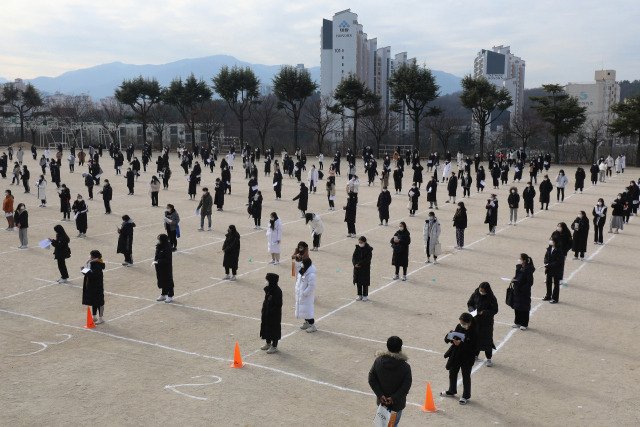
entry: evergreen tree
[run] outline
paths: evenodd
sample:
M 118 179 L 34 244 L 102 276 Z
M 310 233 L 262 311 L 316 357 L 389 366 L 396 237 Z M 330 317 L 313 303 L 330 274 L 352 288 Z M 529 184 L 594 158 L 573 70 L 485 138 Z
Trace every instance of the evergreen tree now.
M 143 142 L 146 143 L 147 139 L 147 128 L 148 118 L 151 108 L 160 101 L 162 90 L 156 78 L 144 78 L 140 75 L 139 77 L 130 80 L 124 79 L 120 87 L 115 90 L 115 98 L 121 103 L 127 105 L 136 113 L 137 117 L 141 120 L 143 129 Z
M 192 72 L 191 74 L 183 83 L 181 78 L 174 79 L 167 88 L 163 91 L 162 98 L 164 102 L 175 107 L 181 115 L 191 132 L 192 138 L 192 150 L 195 150 L 196 144 L 196 116 L 203 107 L 203 103 L 211 99 L 213 93 L 203 79 L 197 80 Z
M 609 125 L 609 131 L 612 133 L 622 137 L 627 136 L 636 136 L 638 139 L 638 150 L 636 157 L 636 166 L 640 166 L 640 94 L 637 94 L 626 99 L 624 103 L 615 104 L 611 109 L 613 113 L 617 114 L 617 118 Z

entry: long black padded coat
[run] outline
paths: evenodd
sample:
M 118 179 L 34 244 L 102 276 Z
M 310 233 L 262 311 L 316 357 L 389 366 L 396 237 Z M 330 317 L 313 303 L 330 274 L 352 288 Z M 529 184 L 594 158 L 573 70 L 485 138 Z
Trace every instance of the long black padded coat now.
M 370 275 L 372 255 L 373 248 L 366 242 L 365 246 L 361 248 L 357 244 L 352 256 L 353 272 L 353 284 L 367 287 L 370 286 Z M 359 268 L 355 266 L 359 264 Z
M 487 291 L 485 295 L 480 295 L 479 288 L 474 291 L 467 303 L 469 311 L 478 310 L 474 320 L 475 324 L 478 330 L 478 340 L 476 346 L 476 351 L 489 351 L 496 348 L 493 342 L 494 316 L 499 311 L 497 300 L 488 283 L 484 283 L 483 289 Z
M 156 246 L 156 251 L 154 259 L 157 263 L 155 265 L 157 280 L 157 284 L 158 288 L 163 289 L 174 288 L 172 261 L 172 249 L 171 244 L 168 242 L 161 246 Z
M 281 330 L 282 308 L 283 304 L 282 291 L 278 284 L 279 275 L 268 272 L 266 278 L 270 285 L 264 287 L 265 297 L 262 307 L 261 318 L 260 337 L 265 340 L 272 341 L 281 339 Z

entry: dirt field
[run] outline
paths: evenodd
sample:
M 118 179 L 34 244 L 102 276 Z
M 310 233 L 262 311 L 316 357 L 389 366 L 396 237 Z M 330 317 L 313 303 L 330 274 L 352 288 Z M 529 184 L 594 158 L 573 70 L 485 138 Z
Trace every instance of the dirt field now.
M 380 186 L 367 187 L 361 161 L 357 162 L 361 185 L 356 228 L 375 249 L 369 302 L 355 302 L 351 258 L 357 239 L 346 238 L 344 212 L 346 176 L 338 177 L 337 211 L 329 211 L 323 180 L 318 194 L 309 196 L 309 212 L 320 214 L 326 227 L 320 251 L 310 255 L 318 270 L 315 309 L 318 333 L 308 334 L 298 328 L 302 321 L 294 318 L 294 281 L 288 259 L 299 240 L 311 241 L 310 232 L 292 200 L 299 188 L 285 175 L 282 201 L 275 201 L 271 178 L 258 178 L 264 196 L 263 227 L 274 210 L 283 221 L 283 264 L 269 266 L 265 230 L 256 231 L 246 213 L 247 183 L 238 160 L 232 177 L 233 195 L 225 197 L 225 212 L 214 212 L 213 232 L 196 232 L 200 222 L 194 211 L 198 201 L 188 201 L 187 181 L 174 154 L 170 190 L 159 192 L 160 208 L 151 208 L 146 185 L 153 173 L 142 174 L 133 196 L 127 196 L 126 180 L 116 176 L 106 151 L 102 166 L 114 189 L 113 215 L 106 217 L 100 195 L 90 203 L 88 238 L 71 240 L 70 284 L 53 283 L 60 277 L 51 251 L 38 248 L 38 241 L 54 236 L 53 225 L 62 224 L 71 237 L 77 234 L 74 223 L 60 222 L 58 195 L 50 182 L 48 190 L 49 208 L 39 208 L 34 182 L 40 169 L 26 152 L 25 160 L 32 172 L 30 196 L 6 180 L 1 181 L 30 211 L 29 250 L 18 250 L 18 232 L 0 231 L 0 266 L 3 277 L 0 288 L 0 424 L 8 426 L 159 426 L 369 426 L 377 409 L 366 379 L 376 351 L 383 349 L 390 334 L 402 337 L 413 373 L 413 383 L 401 426 L 638 426 L 640 421 L 635 401 L 640 391 L 637 306 L 638 220 L 635 216 L 619 235 L 605 234 L 605 246 L 594 246 L 591 230 L 586 262 L 567 260 L 559 305 L 542 302 L 545 290 L 543 269 L 536 272 L 529 331 L 512 329 L 513 311 L 504 304 L 504 293 L 520 252 L 528 253 L 541 267 L 548 238 L 559 221 L 570 223 L 581 209 L 590 213 L 599 196 L 609 201 L 640 173 L 635 167 L 579 194 L 573 194 L 575 167 L 564 167 L 570 181 L 564 204 L 555 204 L 555 189 L 549 209 L 527 219 L 521 204 L 518 227 L 508 226 L 507 192 L 511 184 L 497 191 L 500 206 L 497 236 L 489 237 L 484 222 L 487 194 L 475 194 L 464 200 L 470 217 L 463 250 L 457 252 L 452 218 L 456 205 L 446 204 L 446 185 L 438 188 L 443 252 L 440 265 L 426 264 L 421 231 L 429 210 L 424 191 L 417 216 L 410 218 L 406 206 L 410 178 L 405 177 L 403 196 L 392 195 L 390 226 L 378 226 L 376 204 Z M 485 367 L 483 353 L 472 374 L 472 398 L 466 407 L 437 395 L 448 386 L 443 336 L 456 325 L 471 293 L 483 281 L 491 282 L 501 307 L 495 323 L 493 367 Z M 163 205 L 173 202 L 181 217 L 181 236 L 174 259 L 175 303 L 155 302 L 159 293 L 152 264 L 156 235 L 163 232 Z M 87 308 L 81 305 L 82 266 L 92 249 L 100 249 L 108 266 L 105 275 L 105 323 L 91 330 L 84 329 Z M 260 350 L 260 314 L 266 272 L 278 273 L 284 298 L 281 352 L 269 356 Z M 394 281 L 389 240 L 404 220 L 412 236 L 408 282 Z M 223 281 L 221 243 L 228 224 L 235 224 L 243 237 L 238 282 Z M 117 226 L 126 212 L 137 223 L 134 238 L 134 268 L 121 267 L 122 256 L 116 254 Z M 71 175 L 64 161 L 61 181 L 87 198 L 80 167 Z M 439 413 L 427 414 L 420 410 L 430 380 Z M 245 368 L 230 369 L 235 342 L 239 342 Z M 203 184 L 213 189 L 216 173 L 203 172 Z M 516 185 L 522 193 L 525 182 Z M 557 165 L 549 173 L 555 178 Z

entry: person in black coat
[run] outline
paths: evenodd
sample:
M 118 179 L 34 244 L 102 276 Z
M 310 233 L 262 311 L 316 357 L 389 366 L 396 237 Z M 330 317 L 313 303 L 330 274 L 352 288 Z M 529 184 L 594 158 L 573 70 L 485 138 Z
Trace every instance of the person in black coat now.
M 392 263 L 395 267 L 395 273 L 394 280 L 399 279 L 399 270 L 401 266 L 403 269 L 403 276 L 402 280 L 406 282 L 406 276 L 408 264 L 409 252 L 409 246 L 411 242 L 410 232 L 408 230 L 405 222 L 400 222 L 399 229 L 390 240 L 391 246 L 393 250 Z
M 573 240 L 572 251 L 575 253 L 574 260 L 578 260 L 578 255 L 581 261 L 584 261 L 584 255 L 587 250 L 587 246 L 589 230 L 589 219 L 584 211 L 580 211 L 578 216 L 571 225 L 571 229 L 573 230 Z
M 281 200 L 282 182 L 283 176 L 279 168 L 275 166 L 273 181 L 273 188 L 276 194 L 276 199 L 274 200 Z
M 513 303 L 512 307 L 515 314 L 515 318 L 513 328 L 519 328 L 522 330 L 527 330 L 529 323 L 529 318 L 531 307 L 531 290 L 534 283 L 533 273 L 535 272 L 535 267 L 531 258 L 526 254 L 522 253 L 519 257 L 514 278 L 510 281 L 513 287 Z
M 254 218 L 255 229 L 261 229 L 261 218 L 263 198 L 261 192 L 262 191 L 258 191 L 254 194 L 251 206 L 252 217 Z
M 594 244 L 598 245 L 603 245 L 603 229 L 606 223 L 607 209 L 605 205 L 604 200 L 600 198 L 597 203 L 594 207 L 592 212 L 594 225 Z
M 510 221 L 509 225 L 514 224 L 512 225 L 517 226 L 517 217 L 520 199 L 520 195 L 519 195 L 516 187 L 511 187 L 507 202 L 509 206 L 510 212 Z
M 283 303 L 282 290 L 278 285 L 279 275 L 272 273 L 267 273 L 265 278 L 266 280 L 264 289 L 265 293 L 265 298 L 262 307 L 261 315 L 260 338 L 266 340 L 266 344 L 261 347 L 261 350 L 266 350 L 268 355 L 278 352 L 277 344 L 281 337 L 281 331 L 282 309 Z
M 193 169 L 191 173 L 188 177 L 188 194 L 190 198 L 190 200 L 195 200 L 195 198 L 197 194 L 197 182 L 198 178 L 196 177 L 196 173 Z
M 485 219 L 484 223 L 489 225 L 489 231 L 488 235 L 495 235 L 495 229 L 497 225 L 498 215 L 498 202 L 496 194 L 491 194 L 491 198 L 487 200 L 486 209 L 487 210 Z
M 128 267 L 133 266 L 132 252 L 133 236 L 134 229 L 136 225 L 127 214 L 122 217 L 123 222 L 121 226 L 117 230 L 119 234 L 117 248 L 117 253 L 120 253 L 124 255 L 124 262 L 121 264 Z
M 600 172 L 598 165 L 594 163 L 591 167 L 590 170 L 591 177 L 590 178 L 592 185 L 597 185 L 599 172 Z M 576 186 L 577 184 L 577 179 L 576 181 Z
M 217 207 L 217 211 L 222 211 L 223 209 L 224 202 L 225 186 L 223 182 L 222 182 L 220 178 L 217 178 L 216 180 L 214 200 L 213 202 L 216 206 Z
M 356 199 L 357 195 L 354 193 L 349 193 L 347 203 L 343 208 L 345 211 L 345 217 L 344 222 L 347 222 L 348 232 L 347 237 L 356 237 L 356 227 L 355 227 L 357 212 L 357 203 Z
M 72 206 L 72 210 L 76 215 L 75 219 L 76 223 L 76 227 L 79 232 L 78 237 L 86 237 L 86 232 L 88 227 L 88 223 L 87 218 L 88 207 L 80 194 L 78 194 L 77 199 Z
M 575 174 L 575 186 L 574 194 L 577 193 L 577 190 L 580 190 L 581 194 L 583 193 L 584 183 L 586 177 L 586 173 L 582 167 L 578 167 Z
M 389 215 L 389 207 L 392 202 L 391 194 L 385 185 L 382 190 L 383 190 L 379 195 L 377 203 L 377 207 L 379 215 L 380 223 L 379 225 L 383 225 L 383 220 L 387 226 L 388 225 Z
M 301 212 L 301 218 L 304 218 L 305 216 L 308 204 L 308 190 L 305 184 L 301 182 L 300 186 L 300 190 L 299 194 L 295 197 L 294 196 L 293 201 L 298 200 L 298 208 Z
M 481 166 L 477 168 L 476 179 L 476 185 L 477 189 L 476 194 L 484 190 L 485 184 L 486 175 L 483 166 Z
M 164 234 L 157 235 L 157 241 L 155 255 L 153 263 L 155 266 L 157 281 L 157 286 L 162 290 L 161 294 L 157 299 L 157 301 L 165 301 L 165 303 L 169 303 L 173 301 L 174 291 L 174 286 L 172 262 L 172 247 L 168 235 Z
M 524 189 L 522 197 L 524 202 L 524 207 L 526 212 L 526 216 L 529 217 L 529 212 L 533 218 L 534 214 L 534 208 L 536 192 L 531 182 L 528 182 L 526 188 Z
M 93 194 L 94 180 L 93 178 L 90 174 L 84 173 L 83 174 L 85 185 L 87 187 L 89 195 L 89 200 L 93 200 Z
M 54 162 L 50 162 L 50 167 L 51 181 L 56 184 L 56 188 L 59 189 L 60 187 L 60 180 L 61 182 L 60 175 L 60 169 L 58 165 Z M 6 171 L 6 166 L 5 169 Z
M 398 336 L 392 336 L 387 341 L 387 351 L 380 351 L 376 352 L 376 358 L 370 370 L 368 377 L 368 382 L 376 397 L 376 403 L 378 406 L 382 404 L 390 410 L 396 412 L 396 427 L 403 411 L 406 406 L 406 397 L 410 390 L 412 383 L 412 377 L 411 368 L 407 362 L 408 358 L 402 351 L 403 342 Z
M 394 182 L 394 186 L 396 194 L 400 194 L 402 190 L 402 187 L 403 171 L 399 164 L 398 166 L 394 172 L 393 175 Z
M 546 278 L 546 294 L 542 301 L 548 301 L 553 304 L 559 302 L 560 281 L 562 277 L 564 269 L 564 263 L 565 257 L 562 249 L 562 245 L 558 236 L 552 236 L 544 258 L 544 262 Z M 553 291 L 552 288 L 552 281 L 553 283 Z
M 101 191 L 105 208 L 105 214 L 111 214 L 111 213 L 110 200 L 111 202 L 113 196 L 112 193 L 112 188 L 110 185 L 109 180 L 105 179 L 103 188 Z
M 454 249 L 462 249 L 464 246 L 464 233 L 467 226 L 467 211 L 465 206 L 463 202 L 459 202 L 458 207 L 454 215 L 453 220 L 453 225 L 456 229 L 456 237 L 457 245 Z
M 552 234 L 552 236 L 557 236 L 559 239 L 563 253 L 565 258 L 568 256 L 568 252 L 571 250 L 573 243 L 571 232 L 564 221 L 557 224 L 556 229 Z
M 104 323 L 103 318 L 105 301 L 104 296 L 104 282 L 103 271 L 105 268 L 101 253 L 96 250 L 92 250 L 86 265 L 88 271 L 84 272 L 84 276 L 82 298 L 82 305 L 91 306 L 95 324 L 99 324 Z M 100 315 L 97 320 L 95 315 Z M 84 266 L 80 269 L 85 270 Z
M 458 403 L 465 405 L 471 396 L 471 370 L 475 361 L 477 351 L 478 331 L 473 318 L 470 313 L 463 313 L 459 318 L 459 322 L 454 331 L 450 331 L 445 337 L 445 343 L 452 344 L 444 356 L 447 360 L 446 369 L 449 370 L 449 389 L 439 394 L 444 397 L 454 397 L 457 393 L 457 384 L 458 372 L 462 371 L 463 389 L 463 394 Z M 451 334 L 453 332 L 464 335 L 464 340 Z
M 366 237 L 361 236 L 352 256 L 352 263 L 354 267 L 353 272 L 353 282 L 357 287 L 357 301 L 368 301 L 368 288 L 370 285 L 370 275 L 372 255 L 373 248 L 367 243 Z
M 494 165 L 494 166 L 491 170 L 491 175 L 492 179 L 493 189 L 498 189 L 499 187 L 499 180 L 501 175 L 501 171 L 498 167 Z
M 455 203 L 456 199 L 456 194 L 458 186 L 458 181 L 455 172 L 452 172 L 449 180 L 447 186 L 449 198 L 450 199 L 444 203 L 449 203 L 451 202 L 451 198 L 453 198 L 453 203 Z
M 134 195 L 135 175 L 131 168 L 128 168 L 125 177 L 127 181 L 127 186 L 129 190 L 128 196 L 129 195 Z
M 55 239 L 49 239 L 52 245 L 55 249 L 53 254 L 54 258 L 57 262 L 61 277 L 58 281 L 60 283 L 66 283 L 69 276 L 66 264 L 66 259 L 70 258 L 71 252 L 69 246 L 70 239 L 61 225 L 56 225 L 54 228 L 56 235 Z
M 548 175 L 544 175 L 544 178 L 539 187 L 540 194 L 539 199 L 541 206 L 541 210 L 545 209 L 547 211 L 550 199 L 550 194 L 553 189 L 553 185 L 550 181 Z M 546 204 L 546 209 L 545 208 L 545 202 Z
M 223 265 L 225 269 L 225 274 L 224 280 L 228 280 L 235 281 L 238 267 L 238 262 L 240 250 L 240 235 L 237 231 L 235 225 L 229 225 L 228 232 L 225 236 L 225 240 L 223 244 L 222 251 L 224 252 Z M 231 269 L 232 276 L 228 275 Z
M 424 168 L 421 166 L 419 162 L 412 167 L 414 171 L 413 178 L 413 182 L 416 183 L 419 189 L 423 181 L 422 172 Z
M 229 191 L 229 195 L 231 195 L 231 174 L 227 165 L 221 172 L 221 178 L 224 186 L 225 186 L 224 190 L 224 194 L 226 194 L 227 189 Z
M 499 309 L 497 300 L 488 282 L 482 282 L 479 286 L 472 294 L 467 303 L 468 309 L 470 313 L 476 311 L 474 318 L 474 322 L 478 331 L 478 339 L 476 347 L 477 352 L 476 357 L 480 354 L 481 350 L 485 352 L 486 360 L 486 366 L 492 367 L 492 351 L 496 348 L 493 340 L 494 318 Z
M 409 207 L 410 215 L 411 217 L 415 216 L 415 213 L 418 209 L 418 201 L 421 194 L 416 183 L 413 183 L 412 187 L 411 188 L 408 193 L 409 201 Z
M 62 190 L 58 193 L 59 195 L 61 206 L 59 211 L 63 213 L 63 217 L 62 221 L 70 221 L 70 212 L 71 208 L 70 203 L 71 196 L 70 195 L 70 191 L 65 184 L 62 184 Z

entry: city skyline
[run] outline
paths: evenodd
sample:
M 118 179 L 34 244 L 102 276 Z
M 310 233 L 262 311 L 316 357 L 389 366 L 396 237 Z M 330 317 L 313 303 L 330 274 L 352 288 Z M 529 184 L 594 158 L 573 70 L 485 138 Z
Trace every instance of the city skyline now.
M 350 3 L 330 2 L 321 6 L 306 2 L 292 4 L 278 1 L 267 4 L 240 1 L 221 9 L 203 10 L 203 3 L 193 0 L 181 2 L 162 1 L 147 5 L 137 0 L 127 2 L 116 0 L 106 7 L 92 2 L 62 0 L 54 5 L 40 0 L 28 0 L 20 4 L 8 4 L 4 13 L 17 17 L 6 21 L 0 31 L 3 47 L 0 57 L 0 77 L 32 79 L 39 76 L 55 77 L 65 72 L 117 61 L 134 64 L 161 64 L 182 59 L 227 54 L 249 62 L 270 65 L 304 63 L 311 67 L 320 65 L 318 21 L 348 7 L 357 12 L 361 21 L 366 23 L 368 32 L 393 47 L 395 52 L 407 51 L 420 64 L 460 76 L 473 72 L 472 61 L 480 48 L 502 45 L 510 46 L 527 60 L 527 87 L 536 87 L 542 84 L 590 80 L 595 69 L 615 69 L 619 80 L 639 79 L 640 56 L 632 54 L 640 51 L 640 30 L 635 23 L 634 17 L 640 6 L 621 0 L 604 3 L 592 1 L 555 3 L 544 1 L 519 5 L 504 1 L 481 1 L 459 7 L 450 3 L 425 2 L 412 4 L 401 2 L 383 13 L 380 7 L 360 1 Z

